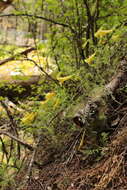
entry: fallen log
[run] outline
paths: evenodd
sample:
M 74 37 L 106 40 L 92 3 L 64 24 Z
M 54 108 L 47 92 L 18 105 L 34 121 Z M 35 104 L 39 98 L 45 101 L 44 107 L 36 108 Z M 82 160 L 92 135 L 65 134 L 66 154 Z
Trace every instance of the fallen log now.
M 98 93 L 96 95 L 94 94 L 90 99 L 86 105 L 82 105 L 84 106 L 78 110 L 74 115 L 73 117 L 72 117 L 75 124 L 82 127 L 88 126 L 91 120 L 91 117 L 93 121 L 93 115 L 95 115 L 97 114 L 100 107 L 104 99 L 110 95 L 112 97 L 113 97 L 113 93 L 121 86 L 125 84 L 127 81 L 127 62 L 126 60 L 122 60 L 119 69 L 118 74 L 115 75 L 111 81 L 107 85 L 102 88 L 98 89 Z

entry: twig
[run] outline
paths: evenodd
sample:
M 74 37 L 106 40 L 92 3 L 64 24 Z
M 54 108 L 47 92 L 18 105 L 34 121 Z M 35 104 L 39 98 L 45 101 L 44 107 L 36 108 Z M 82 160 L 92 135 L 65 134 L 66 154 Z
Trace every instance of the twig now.
M 24 188 L 27 184 L 28 186 L 28 183 L 30 179 L 32 171 L 32 169 L 33 165 L 37 162 L 35 162 L 35 158 L 40 141 L 41 137 L 40 135 L 38 138 L 38 139 L 37 143 L 34 149 L 30 162 L 28 168 L 27 173 L 22 183 Z
M 34 65 L 38 67 L 42 73 L 44 73 L 47 77 L 53 81 L 58 85 L 60 86 L 59 82 L 55 79 L 50 76 L 43 68 L 36 63 L 37 62 L 32 59 L 27 58 L 25 59 L 34 63 Z
M 5 152 L 6 158 L 8 161 L 8 153 L 6 149 L 6 147 L 2 138 L 1 136 L 0 139 L 2 145 L 2 149 L 3 155 Z
M 11 125 L 11 127 L 15 135 L 18 136 L 17 126 L 15 121 L 9 109 L 8 108 L 8 107 L 5 102 L 6 101 L 0 101 L 0 102 L 2 106 L 5 110 L 10 121 Z
M 32 169 L 34 163 L 36 152 L 37 151 L 36 148 L 35 148 L 32 155 L 29 165 L 26 177 L 26 181 L 28 181 L 29 180 L 31 175 Z
M 7 136 L 16 141 L 25 147 L 32 151 L 35 149 L 34 147 L 21 140 L 15 136 L 6 131 L 2 130 L 0 130 L 0 136 L 2 134 Z

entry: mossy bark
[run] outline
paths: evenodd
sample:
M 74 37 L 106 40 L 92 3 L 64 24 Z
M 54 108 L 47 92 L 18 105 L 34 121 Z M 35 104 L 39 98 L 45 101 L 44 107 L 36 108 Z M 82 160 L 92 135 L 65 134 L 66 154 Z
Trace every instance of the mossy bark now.
M 84 107 L 80 108 L 79 109 L 73 117 L 73 120 L 76 125 L 83 127 L 83 126 L 85 127 L 92 121 L 98 117 L 98 114 L 97 114 L 101 108 L 105 99 L 110 96 L 113 97 L 113 95 L 118 88 L 124 86 L 126 84 L 127 80 L 127 62 L 126 60 L 122 60 L 120 64 L 119 70 L 118 71 L 110 82 L 106 85 L 100 90 L 92 97 L 90 99 Z M 97 117 L 92 117 L 95 116 Z

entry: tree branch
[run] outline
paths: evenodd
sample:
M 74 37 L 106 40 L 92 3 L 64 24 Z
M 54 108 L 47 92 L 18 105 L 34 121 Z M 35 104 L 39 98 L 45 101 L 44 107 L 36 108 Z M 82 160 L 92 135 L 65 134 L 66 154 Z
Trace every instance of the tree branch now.
M 2 134 L 7 136 L 12 139 L 16 141 L 25 147 L 32 151 L 34 150 L 34 147 L 21 140 L 15 136 L 14 136 L 6 131 L 0 130 L 0 136 Z
M 30 14 L 22 13 L 24 14 L 15 14 L 11 13 L 13 14 L 8 14 L 0 15 L 0 17 L 11 17 L 9 16 L 14 17 L 29 17 L 39 19 L 44 20 L 48 22 L 53 23 L 53 24 L 62 26 L 68 28 L 72 29 L 70 30 L 74 32 L 74 29 L 70 28 L 72 27 L 70 26 L 69 25 L 64 23 L 58 22 L 49 18 L 48 18 L 41 16 L 34 15 Z
M 88 2 L 89 1 L 85 0 L 83 1 L 86 9 L 87 17 L 87 25 L 86 36 L 86 40 L 89 40 L 90 38 L 90 34 L 91 24 L 92 18 L 90 10 L 88 3 Z M 89 41 L 86 46 L 86 51 L 85 49 L 86 53 L 86 57 L 90 56 L 89 55 Z

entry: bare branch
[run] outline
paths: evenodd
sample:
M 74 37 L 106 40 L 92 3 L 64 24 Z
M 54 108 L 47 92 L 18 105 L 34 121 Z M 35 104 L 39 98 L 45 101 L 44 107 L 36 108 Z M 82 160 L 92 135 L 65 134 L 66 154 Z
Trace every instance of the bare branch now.
M 72 29 L 70 30 L 74 32 L 74 29 L 70 28 L 72 27 L 67 24 L 56 21 L 49 18 L 48 18 L 41 16 L 34 15 L 25 13 L 21 14 L 15 14 L 11 13 L 13 14 L 8 14 L 0 15 L 0 17 L 11 17 L 9 16 L 14 17 L 30 17 L 36 19 L 34 18 L 44 20 L 48 22 L 53 23 L 53 24 L 62 26 L 68 28 Z
M 7 136 L 12 139 L 16 141 L 25 147 L 32 151 L 34 150 L 34 147 L 21 140 L 15 136 L 6 131 L 2 130 L 0 130 L 0 134 L 6 135 Z

